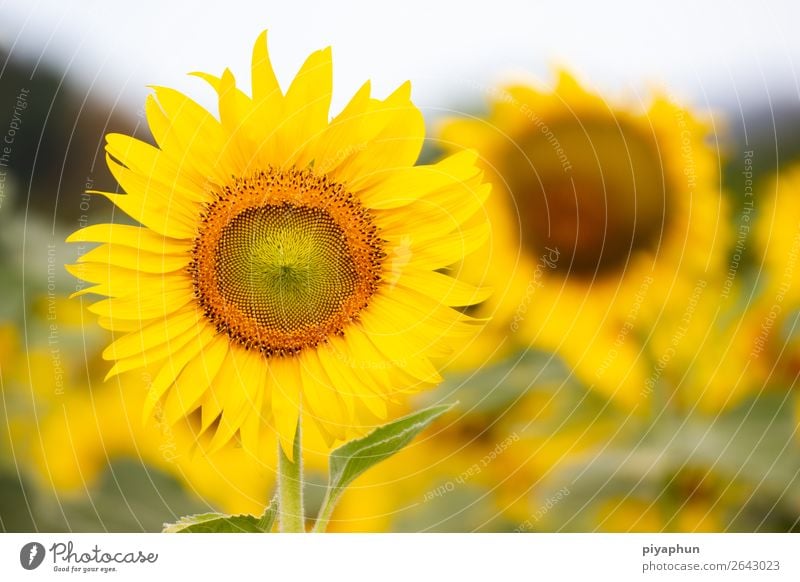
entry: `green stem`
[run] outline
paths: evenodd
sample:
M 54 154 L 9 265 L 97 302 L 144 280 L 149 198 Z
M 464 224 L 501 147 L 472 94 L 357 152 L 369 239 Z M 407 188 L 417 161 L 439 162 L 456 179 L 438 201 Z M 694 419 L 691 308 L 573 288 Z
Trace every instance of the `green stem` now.
M 339 497 L 339 494 L 335 494 L 331 498 L 331 490 L 329 487 L 326 491 L 319 514 L 312 530 L 312 532 L 317 533 L 325 532 L 330 519 Z
M 305 532 L 303 501 L 303 483 L 301 445 L 301 423 L 299 418 L 293 444 L 293 456 L 294 462 L 287 457 L 279 441 L 278 444 L 278 484 L 279 506 L 279 531 L 285 533 L 300 533 Z

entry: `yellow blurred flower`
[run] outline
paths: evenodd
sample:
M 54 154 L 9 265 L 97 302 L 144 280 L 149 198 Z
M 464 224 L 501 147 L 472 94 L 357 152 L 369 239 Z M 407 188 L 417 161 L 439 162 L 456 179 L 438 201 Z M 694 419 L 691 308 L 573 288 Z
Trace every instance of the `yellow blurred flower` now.
M 534 386 L 502 415 L 492 431 L 493 440 L 510 437 L 516 441 L 515 446 L 508 448 L 491 467 L 493 500 L 497 508 L 515 528 L 524 531 L 541 528 L 549 504 L 555 503 L 550 495 L 543 498 L 539 491 L 543 484 L 561 471 L 584 462 L 619 435 L 625 418 L 606 406 L 598 397 L 574 386 L 541 384 Z
M 756 210 L 755 240 L 757 255 L 756 259 L 762 267 L 759 277 L 767 295 L 771 296 L 778 311 L 783 312 L 800 307 L 800 163 L 795 165 L 775 176 L 762 185 L 758 186 L 754 205 Z
M 764 293 L 755 295 L 736 282 L 725 290 L 724 298 L 718 293 L 720 280 L 716 279 L 711 281 L 698 280 L 692 289 L 684 291 L 685 303 L 681 314 L 665 315 L 663 323 L 654 327 L 649 346 L 655 362 L 642 390 L 643 397 L 651 398 L 660 405 L 688 411 L 695 410 L 710 414 L 734 407 L 747 397 L 757 396 L 768 389 L 774 375 L 779 352 L 775 345 L 776 326 L 771 297 Z
M 494 435 L 517 434 L 521 438 L 492 467 L 492 500 L 514 531 L 559 531 L 660 532 L 722 531 L 734 526 L 743 505 L 754 502 L 753 485 L 712 466 L 690 461 L 686 452 L 701 445 L 686 443 L 687 436 L 701 434 L 704 447 L 719 446 L 724 453 L 728 441 L 720 442 L 707 434 L 712 428 L 714 417 L 698 415 L 667 416 L 660 425 L 606 405 L 600 397 L 575 388 L 553 386 L 533 388 L 493 428 Z M 766 507 L 778 506 L 779 494 L 763 502 Z M 756 487 L 760 485 L 759 477 L 752 477 Z M 725 460 L 728 471 L 732 463 Z
M 465 260 L 462 270 L 473 283 L 490 285 L 495 292 L 476 312 L 477 316 L 493 315 L 494 334 L 499 327 L 516 345 L 530 345 L 560 354 L 586 384 L 631 409 L 641 402 L 641 388 L 649 374 L 650 360 L 642 352 L 651 327 L 674 294 L 675 284 L 721 268 L 729 237 L 723 229 L 728 209 L 719 191 L 716 149 L 709 144 L 710 125 L 659 94 L 646 109 L 610 103 L 581 86 L 570 74 L 562 71 L 552 92 L 515 84 L 495 92 L 487 118 L 449 120 L 440 135 L 446 149 L 476 148 L 495 190 L 487 208 L 493 228 L 491 244 Z
M 18 348 L 18 334 L 15 326 L 9 323 L 2 323 L 0 326 L 0 371 L 7 371 L 14 363 Z
M 757 257 L 760 265 L 759 278 L 765 299 L 765 312 L 759 331 L 759 350 L 768 353 L 775 362 L 776 379 L 795 391 L 795 416 L 800 425 L 800 398 L 797 394 L 797 382 L 800 375 L 800 321 L 798 317 L 800 308 L 800 163 L 796 163 L 757 187 L 756 209 L 757 215 L 755 234 Z
M 1 323 L 0 328 L 0 386 L 2 390 L 2 397 L 0 401 L 0 411 L 7 425 L 7 429 L 0 438 L 0 462 L 4 462 L 12 456 L 14 450 L 15 436 L 19 431 L 21 400 L 21 395 L 16 391 L 12 391 L 12 384 L 18 367 L 20 351 L 19 339 L 16 327 L 10 323 Z
M 595 530 L 607 532 L 706 533 L 726 532 L 751 494 L 750 488 L 733 479 L 720 476 L 711 471 L 684 468 L 676 473 L 666 476 L 657 484 L 658 489 L 605 499 L 597 504 L 595 512 Z
M 241 447 L 227 447 L 212 454 L 200 452 L 194 445 L 195 433 L 199 419 L 167 425 L 158 413 L 145 424 L 140 415 L 146 394 L 141 385 L 148 380 L 139 374 L 126 374 L 104 385 L 97 377 L 94 385 L 73 385 L 58 406 L 43 416 L 38 425 L 40 437 L 33 446 L 36 472 L 43 486 L 67 496 L 95 484 L 98 478 L 114 459 L 128 458 L 166 472 L 181 481 L 186 488 L 214 507 L 224 511 L 260 513 L 263 509 L 265 495 L 272 485 L 274 463 L 253 456 Z

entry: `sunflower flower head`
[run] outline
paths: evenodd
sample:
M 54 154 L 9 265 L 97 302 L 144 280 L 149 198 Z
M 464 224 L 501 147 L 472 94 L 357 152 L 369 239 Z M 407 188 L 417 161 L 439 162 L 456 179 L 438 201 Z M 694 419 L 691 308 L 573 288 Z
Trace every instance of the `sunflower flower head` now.
M 487 239 L 488 225 L 478 219 L 489 190 L 471 152 L 463 152 L 430 166 L 415 166 L 425 136 L 422 114 L 412 103 L 407 82 L 383 101 L 372 97 L 367 82 L 336 117 L 329 119 L 332 78 L 330 49 L 312 53 L 285 92 L 276 81 L 263 33 L 253 49 L 251 95 L 240 90 L 228 69 L 220 77 L 199 73 L 219 94 L 218 118 L 181 93 L 158 86 L 146 102 L 147 119 L 156 146 L 122 135 L 107 136 L 107 163 L 125 194 L 99 192 L 141 225 L 99 224 L 74 232 L 69 241 L 100 243 L 67 269 L 93 285 L 78 292 L 106 296 L 91 306 L 101 325 L 118 334 L 103 356 L 115 362 L 110 375 L 145 367 L 152 375 L 144 414 L 157 413 L 167 424 L 185 419 L 212 451 L 234 440 L 254 451 L 264 426 L 273 427 L 288 455 L 300 414 L 311 417 L 331 444 L 361 435 L 387 417 L 387 402 L 436 384 L 440 378 L 433 361 L 451 358 L 461 343 L 475 331 L 475 321 L 455 308 L 483 300 L 487 293 L 442 272 Z
M 641 389 L 651 372 L 645 348 L 650 330 L 672 305 L 684 303 L 684 281 L 694 282 L 713 269 L 723 269 L 727 237 L 723 235 L 727 207 L 719 192 L 716 149 L 708 140 L 710 124 L 663 96 L 655 94 L 648 106 L 607 100 L 585 87 L 573 75 L 561 70 L 551 90 L 517 83 L 494 91 L 487 116 L 447 119 L 441 131 L 442 142 L 451 151 L 477 150 L 495 192 L 486 208 L 492 227 L 491 242 L 465 260 L 461 272 L 474 284 L 488 284 L 495 292 L 475 313 L 493 318 L 487 330 L 500 333 L 517 348 L 531 346 L 560 354 L 583 382 L 629 409 L 641 405 Z

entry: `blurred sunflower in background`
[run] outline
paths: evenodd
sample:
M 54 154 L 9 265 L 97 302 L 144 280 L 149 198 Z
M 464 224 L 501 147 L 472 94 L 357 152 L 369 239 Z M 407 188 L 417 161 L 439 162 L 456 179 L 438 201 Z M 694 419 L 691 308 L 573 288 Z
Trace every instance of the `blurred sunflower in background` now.
M 496 292 L 475 311 L 478 316 L 492 316 L 492 333 L 502 330 L 509 351 L 528 346 L 559 353 L 584 383 L 631 410 L 641 403 L 640 392 L 651 362 L 643 350 L 653 327 L 670 301 L 683 301 L 682 282 L 700 277 L 712 269 L 720 269 L 727 251 L 727 203 L 720 193 L 718 172 L 719 150 L 710 138 L 711 125 L 659 94 L 644 111 L 638 104 L 618 105 L 584 88 L 572 75 L 562 70 L 552 92 L 516 84 L 494 91 L 487 117 L 453 119 L 444 123 L 440 135 L 443 147 L 452 152 L 474 147 L 481 155 L 481 163 L 497 192 L 487 205 L 493 232 L 491 242 L 464 262 L 461 272 L 474 283 L 490 285 Z
M 733 221 L 737 240 L 730 253 L 726 269 L 709 272 L 707 276 L 684 282 L 683 300 L 655 330 L 649 343 L 655 365 L 645 392 L 661 389 L 663 401 L 686 411 L 697 409 L 711 414 L 734 408 L 747 398 L 770 392 L 786 392 L 797 379 L 791 376 L 792 361 L 797 361 L 794 343 L 797 310 L 800 305 L 800 278 L 798 266 L 800 251 L 800 223 L 797 218 L 800 207 L 798 172 L 792 169 L 753 184 L 751 178 L 743 192 L 741 212 Z
M 795 415 L 800 426 L 800 397 L 796 391 L 800 377 L 800 163 L 795 163 L 777 174 L 770 176 L 757 186 L 759 195 L 756 201 L 757 218 L 754 235 L 759 271 L 759 290 L 763 296 L 761 313 L 753 357 L 766 360 L 773 365 L 775 380 L 794 389 Z
M 770 177 L 757 186 L 757 195 L 755 203 L 757 219 L 754 236 L 757 255 L 756 259 L 761 266 L 760 278 L 766 295 L 772 297 L 780 312 L 785 313 L 800 308 L 800 164 L 796 163 L 778 174 Z

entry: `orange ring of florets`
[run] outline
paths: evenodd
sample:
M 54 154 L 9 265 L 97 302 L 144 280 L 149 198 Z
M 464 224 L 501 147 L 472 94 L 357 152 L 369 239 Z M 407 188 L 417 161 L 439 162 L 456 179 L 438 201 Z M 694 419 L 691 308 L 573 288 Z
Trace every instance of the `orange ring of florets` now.
M 195 295 L 206 316 L 217 328 L 248 349 L 257 349 L 267 356 L 294 354 L 324 342 L 331 336 L 343 335 L 346 328 L 368 304 L 378 287 L 385 253 L 372 217 L 356 197 L 343 186 L 308 170 L 279 170 L 271 168 L 244 178 L 238 178 L 215 193 L 215 198 L 204 210 L 188 270 L 192 278 Z M 254 237 L 260 236 L 270 244 L 271 229 L 285 218 L 281 233 L 297 231 L 297 246 L 309 237 L 317 236 L 317 247 L 324 248 L 323 256 L 338 265 L 331 281 L 323 281 L 321 291 L 331 296 L 315 297 L 321 307 L 313 312 L 304 304 L 278 303 L 284 299 L 262 294 L 261 303 L 256 300 L 259 290 L 252 282 L 242 280 L 242 266 L 230 263 L 246 255 Z

